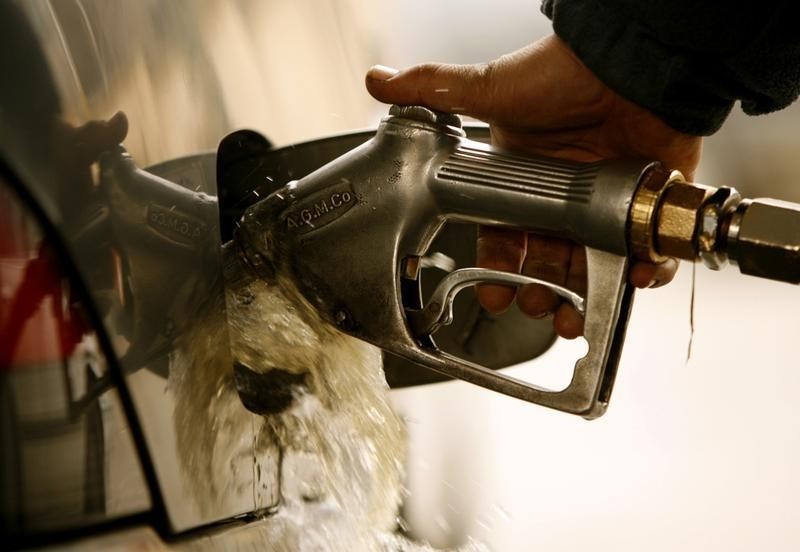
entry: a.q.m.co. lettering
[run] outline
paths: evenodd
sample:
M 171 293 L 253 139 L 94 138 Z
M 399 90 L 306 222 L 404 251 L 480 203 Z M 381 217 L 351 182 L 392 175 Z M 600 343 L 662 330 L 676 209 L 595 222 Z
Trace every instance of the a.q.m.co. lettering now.
M 285 214 L 287 229 L 300 233 L 307 233 L 328 224 L 343 214 L 356 204 L 356 197 L 349 184 L 332 187 L 324 193 L 314 197 L 312 201 L 307 201 L 291 207 Z

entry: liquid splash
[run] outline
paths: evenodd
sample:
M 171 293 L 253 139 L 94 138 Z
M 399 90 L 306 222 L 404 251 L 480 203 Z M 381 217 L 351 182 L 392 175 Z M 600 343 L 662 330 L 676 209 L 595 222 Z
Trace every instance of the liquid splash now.
M 403 497 L 403 462 L 406 452 L 406 433 L 401 419 L 391 408 L 379 350 L 343 334 L 326 324 L 295 294 L 289 281 L 278 285 L 251 278 L 231 252 L 225 255 L 225 304 L 212 304 L 188 333 L 171 363 L 169 386 L 177 401 L 174 416 L 180 462 L 186 490 L 206 516 L 228 508 L 259 512 L 267 517 L 258 522 L 266 549 L 280 551 L 426 551 L 435 549 L 414 543 L 396 533 L 398 509 Z M 244 407 L 237 392 L 233 367 L 236 362 L 261 375 L 277 368 L 291 374 L 305 374 L 304 385 L 292 389 L 293 399 L 284 411 L 265 415 L 255 414 Z M 474 542 L 463 550 L 485 550 Z

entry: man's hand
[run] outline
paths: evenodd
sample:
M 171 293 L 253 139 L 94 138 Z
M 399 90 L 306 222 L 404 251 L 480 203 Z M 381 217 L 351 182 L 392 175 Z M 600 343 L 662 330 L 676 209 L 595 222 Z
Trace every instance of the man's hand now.
M 399 72 L 382 66 L 373 67 L 367 74 L 366 87 L 375 98 L 386 103 L 425 105 L 437 110 L 472 116 L 490 123 L 493 144 L 505 149 L 583 162 L 619 158 L 659 160 L 669 169 L 677 169 L 691 179 L 700 157 L 702 139 L 675 131 L 650 112 L 622 98 L 596 78 L 559 38 L 551 36 L 487 64 L 475 65 L 423 64 Z M 477 247 L 477 259 L 480 266 L 536 276 L 584 293 L 586 286 L 586 261 L 584 248 L 571 242 L 522 232 L 484 227 L 480 229 Z M 485 285 L 478 288 L 479 302 L 490 312 L 498 313 L 508 308 L 516 295 L 520 310 L 534 317 L 554 316 L 554 327 L 561 337 L 573 338 L 583 334 L 583 320 L 572 307 L 564 303 L 551 291 L 539 285 L 524 286 L 517 291 L 509 287 Z M 677 261 L 671 259 L 661 265 L 636 262 L 628 273 L 631 283 L 638 287 L 656 287 L 672 280 L 677 269 Z
M 67 218 L 74 216 L 85 208 L 95 190 L 91 167 L 98 159 L 100 154 L 111 149 L 126 138 L 128 130 L 128 121 L 124 112 L 118 112 L 107 120 L 91 120 L 81 126 L 76 127 L 61 119 L 54 120 L 51 138 L 54 155 L 53 163 L 60 180 L 58 192 L 60 202 Z

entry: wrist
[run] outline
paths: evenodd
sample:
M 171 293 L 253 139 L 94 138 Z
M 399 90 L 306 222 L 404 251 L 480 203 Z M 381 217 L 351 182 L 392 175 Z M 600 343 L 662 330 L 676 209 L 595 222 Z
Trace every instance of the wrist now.
M 653 113 L 674 129 L 683 133 L 699 136 L 712 134 L 718 130 L 731 110 L 735 97 L 722 93 L 711 84 L 712 77 L 702 70 L 697 60 L 654 39 L 647 30 L 618 10 L 613 3 L 602 0 L 544 0 L 542 10 L 553 22 L 554 32 L 572 54 L 603 83 L 621 97 Z

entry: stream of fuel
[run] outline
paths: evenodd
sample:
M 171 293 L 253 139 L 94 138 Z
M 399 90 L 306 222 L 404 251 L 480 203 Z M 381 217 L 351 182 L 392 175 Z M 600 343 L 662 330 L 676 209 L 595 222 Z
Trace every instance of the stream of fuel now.
M 379 350 L 341 333 L 324 322 L 294 291 L 291 282 L 282 279 L 270 284 L 252 277 L 236 254 L 225 248 L 224 272 L 225 304 L 213 304 L 189 332 L 171 362 L 169 386 L 176 398 L 174 420 L 185 487 L 202 513 L 209 515 L 214 507 L 253 504 L 261 519 L 264 549 L 280 551 L 433 551 L 398 534 L 398 511 L 404 495 L 403 480 L 407 438 L 402 420 L 391 408 Z M 463 550 L 486 550 L 481 544 L 469 543 Z

